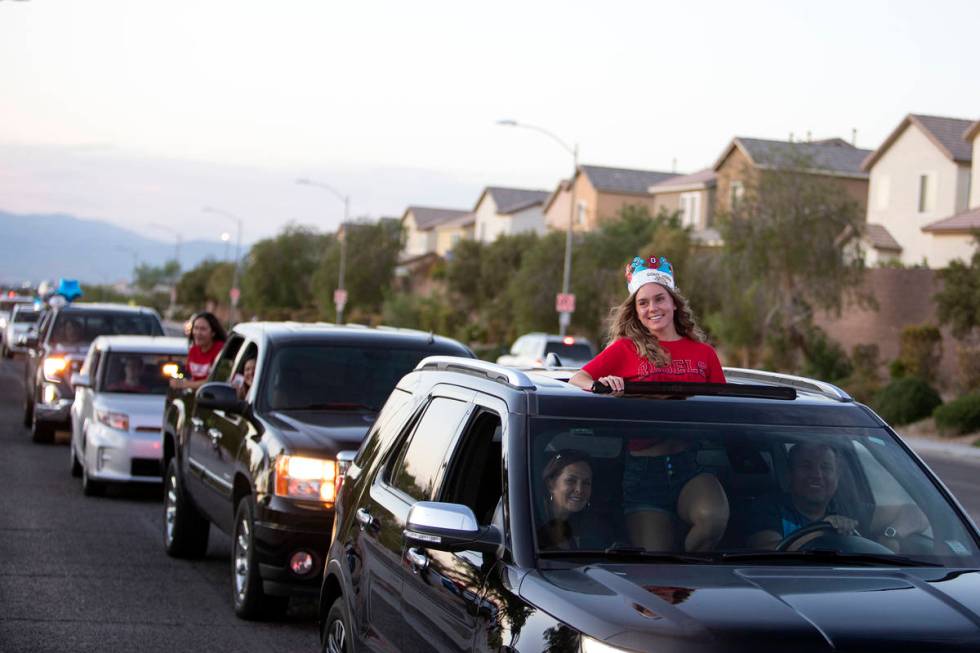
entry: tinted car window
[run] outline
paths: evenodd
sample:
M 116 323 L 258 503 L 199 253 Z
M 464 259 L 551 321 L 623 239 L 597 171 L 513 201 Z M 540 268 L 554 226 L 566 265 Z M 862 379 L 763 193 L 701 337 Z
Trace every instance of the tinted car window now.
M 545 354 L 554 353 L 558 355 L 560 359 L 579 360 L 589 360 L 594 356 L 590 346 L 583 344 L 573 344 L 569 345 L 561 342 L 548 342 L 545 347 Z
M 13 316 L 13 323 L 36 323 L 39 316 L 39 311 L 16 311 Z
M 855 521 L 859 537 L 824 537 L 815 541 L 819 549 L 845 554 L 859 551 L 890 554 L 881 538 L 886 527 L 897 522 L 900 512 L 916 516 L 909 521 L 919 523 L 901 543 L 901 556 L 948 565 L 973 565 L 980 561 L 980 552 L 964 524 L 928 477 L 883 428 L 815 427 L 661 423 L 627 420 L 533 418 L 531 424 L 533 504 L 541 550 L 575 548 L 600 550 L 629 541 L 630 498 L 677 515 L 677 486 L 697 474 L 712 474 L 724 488 L 730 510 L 725 536 L 714 550 L 720 552 L 753 550 L 759 534 L 773 531 L 780 539 L 819 519 L 807 518 L 796 506 L 820 504 L 824 515 L 840 515 Z M 560 459 L 588 461 L 566 467 L 576 476 L 563 488 L 561 474 L 548 478 L 548 469 L 563 469 Z M 671 456 L 646 455 L 665 443 L 671 443 Z M 683 538 L 679 537 L 670 551 L 683 552 Z
M 421 359 L 434 353 L 430 350 L 379 348 L 360 346 L 333 346 L 325 344 L 285 346 L 274 353 L 268 372 L 265 372 L 264 393 L 270 409 L 276 410 L 328 409 L 333 408 L 340 410 L 358 408 L 379 410 L 402 376 L 410 372 Z
M 390 484 L 416 500 L 430 500 L 439 478 L 447 451 L 455 435 L 460 421 L 467 410 L 468 405 L 464 402 L 446 398 L 437 397 L 429 404 L 391 470 Z
M 132 394 L 146 394 L 167 395 L 170 376 L 164 371 L 164 366 L 169 363 L 176 363 L 183 367 L 186 357 L 167 354 L 116 352 L 109 352 L 102 367 L 103 373 L 101 388 L 104 392 Z
M 51 329 L 50 343 L 68 346 L 88 344 L 97 337 L 103 335 L 163 335 L 159 321 L 155 316 L 135 313 L 104 313 L 85 311 L 72 311 L 59 313 Z

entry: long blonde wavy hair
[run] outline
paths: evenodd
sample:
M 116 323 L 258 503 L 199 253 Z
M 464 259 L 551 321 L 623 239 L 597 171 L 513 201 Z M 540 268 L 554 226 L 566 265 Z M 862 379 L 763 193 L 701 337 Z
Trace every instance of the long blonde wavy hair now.
M 611 310 L 607 335 L 610 343 L 620 338 L 627 338 L 632 341 L 639 356 L 648 360 L 656 367 L 662 367 L 672 362 L 669 353 L 661 346 L 658 338 L 647 330 L 640 321 L 636 309 L 636 292 Z M 677 289 L 671 289 L 663 286 L 671 296 L 675 304 L 674 325 L 678 334 L 697 342 L 706 342 L 706 336 L 696 322 L 688 301 Z

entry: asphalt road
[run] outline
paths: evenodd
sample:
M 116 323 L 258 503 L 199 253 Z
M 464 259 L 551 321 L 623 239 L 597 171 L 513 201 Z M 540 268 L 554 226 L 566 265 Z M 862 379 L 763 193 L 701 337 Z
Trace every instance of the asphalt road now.
M 163 552 L 161 491 L 153 488 L 111 488 L 106 498 L 83 497 L 79 480 L 69 476 L 67 444 L 35 445 L 22 424 L 22 363 L 3 359 L 0 363 L 0 477 L 3 487 L 0 503 L 0 651 L 118 651 L 148 653 L 152 651 L 237 651 L 311 652 L 318 650 L 314 607 L 309 603 L 293 605 L 285 621 L 274 623 L 246 622 L 236 618 L 231 607 L 230 538 L 213 529 L 207 557 L 198 561 L 173 560 Z
M 0 478 L 4 482 L 0 509 L 0 651 L 118 651 L 148 653 L 155 651 L 237 651 L 312 652 L 318 647 L 313 604 L 293 604 L 285 621 L 274 623 L 245 622 L 235 617 L 231 606 L 229 539 L 214 528 L 207 557 L 198 561 L 173 560 L 164 554 L 161 541 L 162 509 L 158 488 L 111 488 L 106 498 L 83 497 L 79 481 L 69 475 L 67 446 L 63 443 L 45 446 L 32 444 L 28 430 L 22 426 L 22 363 L 3 359 L 0 363 Z M 926 459 L 980 524 L 980 465 L 934 454 Z

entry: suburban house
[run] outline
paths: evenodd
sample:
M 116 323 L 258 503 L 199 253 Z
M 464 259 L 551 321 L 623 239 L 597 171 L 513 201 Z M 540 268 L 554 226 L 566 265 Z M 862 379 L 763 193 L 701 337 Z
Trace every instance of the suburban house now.
M 671 177 L 649 187 L 648 191 L 654 198 L 653 210 L 654 214 L 664 211 L 670 213 L 679 212 L 683 226 L 690 227 L 693 240 L 707 246 L 719 246 L 723 243 L 714 223 L 714 208 L 717 179 L 716 173 L 710 168 L 690 174 Z
M 543 206 L 549 195 L 548 191 L 489 186 L 483 190 L 472 212 L 475 216 L 474 237 L 484 243 L 492 242 L 502 235 L 511 235 L 528 232 L 544 233 L 545 229 Z
M 782 141 L 740 137 L 736 137 L 725 148 L 713 167 L 716 177 L 716 211 L 729 212 L 744 194 L 746 188 L 756 179 L 755 175 L 783 166 L 790 165 L 798 158 L 805 160 L 808 174 L 826 176 L 838 181 L 840 185 L 860 206 L 863 212 L 867 204 L 868 173 L 861 168 L 862 161 L 872 152 L 857 147 L 840 138 L 811 141 Z
M 460 240 L 474 239 L 476 217 L 474 213 L 466 213 L 460 216 L 439 224 L 435 227 L 436 239 L 435 253 L 442 257 L 447 257 Z
M 401 256 L 402 260 L 410 259 L 436 252 L 437 246 L 437 234 L 435 229 L 439 225 L 461 217 L 469 213 L 465 210 L 439 208 L 416 206 L 409 206 L 405 211 L 401 219 L 405 237 L 405 243 Z
M 976 137 L 971 121 L 944 117 L 908 114 L 885 140 L 863 163 L 863 169 L 870 174 L 867 223 L 880 225 L 891 235 L 901 248 L 896 258 L 906 264 L 925 264 L 934 268 L 944 267 L 955 258 L 968 258 L 972 252 L 972 243 L 967 226 L 971 220 L 962 216 L 971 205 L 970 190 L 971 162 L 975 159 L 971 140 Z
M 676 176 L 677 174 L 643 170 L 584 165 L 579 165 L 572 180 L 563 180 L 547 199 L 544 206 L 545 222 L 549 229 L 567 230 L 569 223 L 573 195 L 575 204 L 573 227 L 576 231 L 591 231 L 603 220 L 615 217 L 624 206 L 637 205 L 648 207 L 651 215 L 655 215 L 655 199 L 649 190 L 651 186 Z

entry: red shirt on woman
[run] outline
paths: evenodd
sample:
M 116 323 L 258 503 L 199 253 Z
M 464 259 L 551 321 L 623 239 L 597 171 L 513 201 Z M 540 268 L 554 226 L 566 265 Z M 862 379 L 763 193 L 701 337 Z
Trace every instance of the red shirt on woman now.
M 709 344 L 696 342 L 685 337 L 672 341 L 660 341 L 660 346 L 669 354 L 671 362 L 663 366 L 657 367 L 647 359 L 640 357 L 633 342 L 627 338 L 619 338 L 581 368 L 594 379 L 606 376 L 619 376 L 628 381 L 635 381 L 725 383 L 726 381 L 716 352 Z
M 207 378 L 214 362 L 224 345 L 224 341 L 214 341 L 207 352 L 203 352 L 198 345 L 192 345 L 189 349 L 187 359 L 187 368 L 192 381 L 203 380 Z

